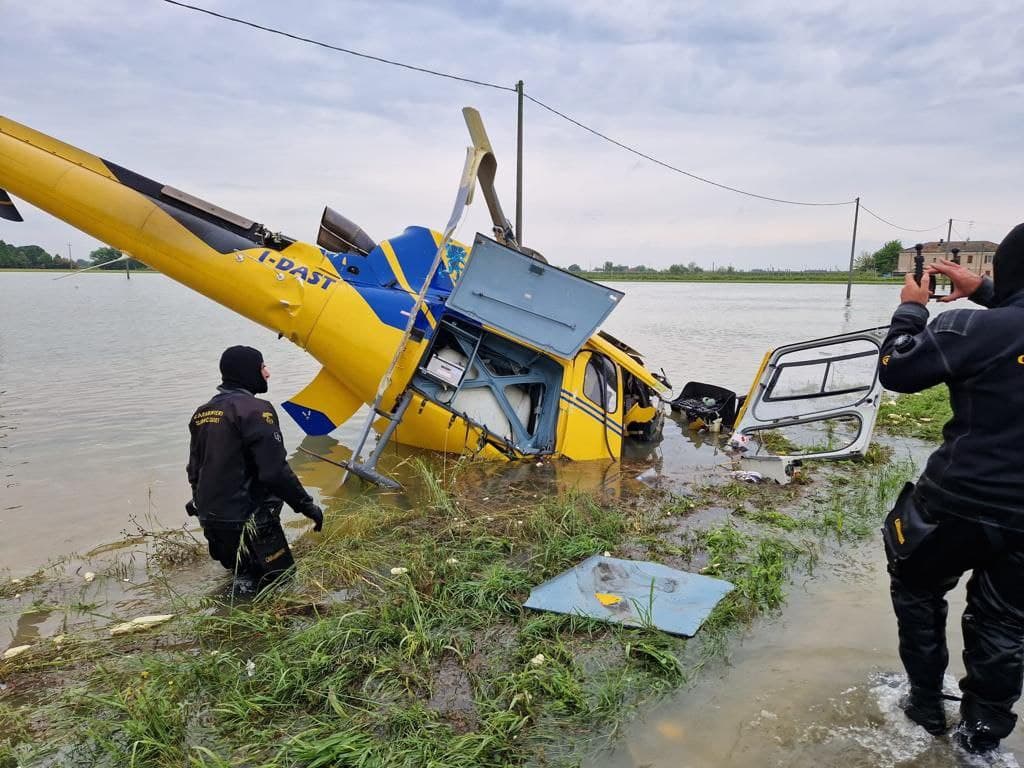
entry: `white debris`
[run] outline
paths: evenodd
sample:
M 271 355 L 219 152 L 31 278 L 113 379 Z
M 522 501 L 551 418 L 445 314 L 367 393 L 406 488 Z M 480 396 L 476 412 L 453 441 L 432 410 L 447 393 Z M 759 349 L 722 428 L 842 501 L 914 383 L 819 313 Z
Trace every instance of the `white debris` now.
M 84 574 L 83 578 L 85 582 L 90 583 L 94 581 L 97 575 L 93 572 L 89 571 Z
M 530 665 L 537 667 L 541 666 L 546 662 L 546 657 L 542 654 L 538 654 L 529 660 Z
M 256 669 L 256 664 L 251 658 L 246 661 L 245 668 L 246 675 L 250 678 L 254 677 Z
M 737 470 L 729 473 L 735 480 L 752 483 L 761 483 L 764 479 L 763 475 L 759 472 L 753 471 Z
M 762 709 L 760 712 L 760 718 L 767 720 L 774 720 L 778 719 L 778 715 L 776 713 L 766 710 Z
M 607 550 L 606 549 L 603 553 L 604 558 L 605 557 L 609 557 L 611 556 L 611 552 Z
M 161 615 L 149 615 L 135 618 L 130 621 L 119 624 L 110 628 L 110 636 L 116 636 L 141 631 L 166 622 L 175 617 L 171 614 L 165 614 Z
M 19 646 L 15 646 L 8 649 L 3 653 L 2 660 L 7 660 L 12 659 L 26 651 L 32 646 L 30 645 L 21 645 Z
M 455 565 L 459 563 L 459 560 L 455 557 L 450 557 L 446 559 L 445 563 L 448 565 Z
M 404 567 L 394 567 L 390 569 L 391 575 L 395 576 L 399 576 L 408 573 L 408 568 Z

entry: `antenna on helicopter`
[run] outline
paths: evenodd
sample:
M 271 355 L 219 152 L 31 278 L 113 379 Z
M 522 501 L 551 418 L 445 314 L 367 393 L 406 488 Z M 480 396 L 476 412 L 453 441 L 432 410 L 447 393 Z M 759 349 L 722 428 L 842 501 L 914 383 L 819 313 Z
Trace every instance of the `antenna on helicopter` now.
M 121 250 L 121 256 L 106 262 L 101 263 L 62 275 L 52 279 L 59 280 L 76 276 L 82 273 L 121 262 L 126 262 L 133 258 L 129 253 Z M 129 266 L 126 263 L 126 268 Z

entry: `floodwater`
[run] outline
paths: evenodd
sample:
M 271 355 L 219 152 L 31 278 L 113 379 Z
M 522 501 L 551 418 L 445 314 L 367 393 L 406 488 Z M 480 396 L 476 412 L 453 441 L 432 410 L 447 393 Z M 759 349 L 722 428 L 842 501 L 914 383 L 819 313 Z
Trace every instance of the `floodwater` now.
M 217 364 L 222 349 L 235 343 L 255 346 L 263 352 L 272 372 L 268 398 L 280 403 L 301 390 L 316 373 L 319 364 L 289 342 L 159 274 L 88 274 L 58 281 L 47 273 L 0 273 L 0 527 L 0 567 L 17 577 L 52 559 L 84 552 L 119 539 L 138 522 L 148 529 L 179 526 L 184 522 L 183 503 L 190 496 L 183 468 L 187 460 L 187 421 L 194 409 L 212 395 L 219 380 Z M 645 354 L 652 369 L 664 368 L 677 388 L 692 379 L 746 391 L 766 349 L 780 344 L 885 324 L 897 302 L 896 286 L 855 286 L 852 306 L 845 306 L 845 285 L 813 285 L 625 283 L 626 297 L 604 327 Z M 294 451 L 300 446 L 342 459 L 364 421 L 360 413 L 329 438 L 303 439 L 299 429 L 282 413 L 283 433 L 299 478 L 328 505 L 359 490 L 354 481 L 339 489 L 341 470 Z M 669 422 L 665 442 L 635 460 L 649 461 L 651 470 L 672 474 L 701 461 L 697 447 Z M 560 474 L 607 472 L 587 464 L 559 467 Z
M 224 347 L 241 343 L 261 348 L 272 370 L 269 398 L 280 403 L 301 389 L 318 371 L 317 363 L 291 344 L 158 274 L 88 275 L 57 281 L 45 273 L 0 273 L 0 553 L 0 574 L 20 578 L 51 559 L 95 554 L 137 529 L 173 528 L 185 524 L 187 421 L 195 406 L 209 398 L 218 382 L 217 361 Z M 896 706 L 902 687 L 884 567 L 878 543 L 826 555 L 813 576 L 794 584 L 783 615 L 759 621 L 725 663 L 708 670 L 697 685 L 642 711 L 613 749 L 589 763 L 604 768 L 685 768 L 837 765 L 942 768 L 964 765 L 1017 766 L 1011 753 L 1024 750 L 1024 736 L 1014 734 L 995 763 L 975 762 L 909 724 Z M 854 286 L 853 303 L 845 305 L 843 285 L 814 285 L 626 283 L 626 297 L 604 328 L 646 354 L 651 368 L 663 368 L 678 389 L 691 378 L 745 392 L 766 349 L 782 344 L 885 324 L 898 300 L 896 286 Z M 553 463 L 559 482 L 607 483 L 614 478 L 655 482 L 691 479 L 722 461 L 714 436 L 695 435 L 669 418 L 662 443 L 631 452 L 625 462 Z M 343 459 L 362 422 L 361 414 L 328 438 L 304 439 L 284 414 L 282 431 L 298 476 L 331 511 L 362 488 L 355 480 L 340 488 L 340 470 L 296 452 L 297 446 Z M 1 647 L 63 630 L 68 617 L 24 607 L 5 630 Z M 147 605 L 147 584 L 102 580 L 77 596 L 80 601 L 97 603 L 128 598 Z M 961 674 L 957 620 L 964 599 L 957 589 L 950 614 L 951 674 Z M 219 566 L 205 560 L 170 578 L 211 583 L 224 577 Z M 503 464 L 481 474 L 481 480 L 514 481 L 532 465 Z M 291 537 L 308 528 L 303 519 L 286 513 Z
M 907 689 L 896 649 L 896 635 L 880 541 L 828 556 L 825 567 L 792 587 L 783 614 L 761 620 L 731 654 L 729 662 L 703 675 L 699 683 L 646 710 L 627 730 L 614 749 L 589 764 L 595 768 L 812 768 L 827 766 L 850 768 L 955 768 L 959 766 L 1018 767 L 1014 754 L 1024 754 L 1024 735 L 1019 727 L 992 757 L 969 756 L 953 746 L 948 737 L 936 739 L 906 719 L 897 703 Z M 958 696 L 956 679 L 963 674 L 959 620 L 964 604 L 962 587 L 951 592 L 948 631 L 951 659 L 944 690 Z M 947 719 L 956 723 L 956 703 L 947 704 Z

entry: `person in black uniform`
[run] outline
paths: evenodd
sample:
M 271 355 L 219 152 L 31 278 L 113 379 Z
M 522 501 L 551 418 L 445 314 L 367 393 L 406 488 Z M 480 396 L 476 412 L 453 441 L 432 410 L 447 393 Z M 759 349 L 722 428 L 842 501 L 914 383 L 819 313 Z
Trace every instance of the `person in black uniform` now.
M 944 301 L 968 297 L 988 310 L 955 309 L 944 312 L 929 323 L 927 273 L 920 286 L 908 275 L 880 355 L 879 380 L 889 390 L 907 393 L 947 384 L 953 416 L 944 427 L 942 445 L 932 454 L 916 486 L 908 483 L 883 527 L 891 583 L 891 595 L 898 626 L 899 652 L 910 682 L 910 694 L 902 705 L 907 716 L 936 736 L 947 731 L 941 686 L 948 659 L 945 631 L 947 611 L 946 594 L 966 571 L 971 571 L 962 623 L 966 674 L 960 682 L 962 697 L 955 740 L 970 753 L 987 753 L 1012 731 L 1017 719 L 1011 708 L 1021 695 L 1024 672 L 1024 332 L 1024 227 L 1021 223 L 1008 234 L 995 251 L 991 281 L 950 262 L 939 262 L 928 269 L 949 276 L 954 290 Z
M 271 403 L 254 396 L 266 392 L 270 373 L 259 350 L 244 345 L 227 348 L 220 359 L 222 382 L 217 394 L 194 412 L 190 422 L 190 452 L 187 473 L 193 496 L 187 507 L 189 514 L 198 516 L 213 559 L 235 574 L 237 593 L 252 592 L 266 586 L 294 563 L 279 517 L 283 502 L 315 522 L 314 531 L 321 531 L 324 515 L 289 467 L 276 413 Z

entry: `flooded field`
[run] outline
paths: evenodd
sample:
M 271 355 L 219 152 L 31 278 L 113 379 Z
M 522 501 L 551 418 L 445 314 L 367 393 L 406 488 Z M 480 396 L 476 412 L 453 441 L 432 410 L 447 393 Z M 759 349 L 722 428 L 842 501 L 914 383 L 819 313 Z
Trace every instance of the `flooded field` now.
M 331 607 L 357 598 L 345 575 L 351 572 L 386 612 L 411 611 L 395 619 L 409 634 L 394 647 L 369 654 L 385 673 L 402 679 L 403 695 L 432 709 L 443 688 L 463 710 L 439 713 L 459 728 L 505 729 L 512 714 L 528 719 L 560 685 L 571 691 L 570 731 L 605 716 L 612 750 L 598 749 L 584 764 L 610 768 L 801 766 L 833 765 L 944 768 L 975 763 L 909 725 L 895 705 L 903 686 L 875 520 L 860 519 L 860 543 L 843 533 L 843 498 L 825 473 L 811 482 L 822 514 L 790 518 L 782 501 L 737 487 L 707 491 L 707 479 L 722 476 L 721 436 L 695 434 L 668 418 L 661 443 L 629 451 L 622 462 L 475 464 L 459 475 L 456 495 L 433 495 L 409 449 L 389 449 L 387 468 L 411 480 L 412 494 L 385 498 L 352 482 L 340 488 L 340 470 L 296 451 L 298 446 L 337 458 L 347 457 L 353 424 L 326 438 L 302 438 L 286 417 L 283 423 L 294 469 L 327 510 L 326 548 L 304 535 L 306 520 L 286 513 L 289 537 L 299 539 L 296 593 L 250 619 L 259 635 L 285 631 L 277 620 L 295 610 L 326 616 L 308 626 L 331 643 L 353 631 Z M 158 275 L 95 275 L 55 283 L 45 274 L 0 274 L 0 503 L 4 648 L 91 626 L 93 622 L 153 612 L 220 594 L 226 577 L 187 538 L 160 533 L 184 525 L 186 418 L 217 384 L 216 362 L 223 347 L 240 342 L 262 349 L 272 369 L 270 398 L 278 403 L 303 387 L 318 367 L 301 350 Z M 715 552 L 737 556 L 737 570 L 720 574 L 736 580 L 756 578 L 742 566 L 750 553 L 775 556 L 772 589 L 732 619 L 776 605 L 793 562 L 785 610 L 758 619 L 722 660 L 690 662 L 689 683 L 653 706 L 645 705 L 621 732 L 612 702 L 627 702 L 628 679 L 661 691 L 679 684 L 678 672 L 657 667 L 684 645 L 652 637 L 640 678 L 631 678 L 633 640 L 616 633 L 527 615 L 500 601 L 613 541 L 622 541 L 617 556 L 659 559 L 692 570 L 723 567 Z M 843 307 L 843 285 L 622 284 L 628 295 L 605 328 L 647 354 L 652 368 L 664 368 L 677 388 L 691 378 L 745 391 L 767 347 L 886 323 L 897 298 L 890 286 L 855 286 L 854 305 Z M 309 676 L 302 694 L 279 703 L 291 707 L 335 672 L 301 650 L 305 637 L 282 634 L 283 648 L 294 642 L 294 674 Z M 623 519 L 594 508 L 560 509 L 544 501 L 575 487 L 610 491 Z M 235 679 L 188 652 L 181 662 L 214 697 Z M 223 665 L 238 664 L 255 687 L 267 659 L 243 647 L 225 652 Z M 61 576 L 42 592 L 10 583 L 59 557 Z M 654 504 L 632 502 L 651 489 L 704 494 L 697 512 L 669 494 Z M 961 673 L 957 620 L 963 596 L 956 590 L 950 615 L 951 676 Z M 410 589 L 379 574 L 395 562 L 411 566 Z M 1016 733 L 993 765 L 1014 766 L 1024 738 Z M 927 445 L 896 441 L 896 458 L 920 460 Z M 518 746 L 558 758 L 558 746 L 540 736 Z M 551 669 L 509 673 L 542 649 Z M 732 518 L 746 543 L 712 540 Z M 159 581 L 148 579 L 143 552 L 166 563 Z M 155 686 L 176 670 L 146 665 L 143 676 Z M 296 746 L 337 744 L 331 728 Z M 594 672 L 603 686 L 595 704 L 584 704 Z M 446 569 L 441 567 L 438 546 L 455 547 Z M 418 532 L 405 542 L 393 532 L 406 523 Z M 486 503 L 493 497 L 506 505 L 493 519 Z M 358 646 L 337 651 L 363 660 L 368 653 Z M 440 520 L 443 530 L 427 533 L 425 516 Z M 444 476 L 447 460 L 422 456 Z M 88 650 L 102 660 L 115 653 L 100 645 Z M 346 714 L 355 722 L 365 714 L 362 704 Z M 445 580 L 471 588 L 452 593 Z M 864 496 L 860 514 L 876 512 Z M 561 530 L 570 512 L 580 521 Z M 480 695 L 474 704 L 470 675 Z
M 278 404 L 303 388 L 319 369 L 318 364 L 292 344 L 158 274 L 136 274 L 129 282 L 119 275 L 94 274 L 58 281 L 43 273 L 0 273 L 0 522 L 6 531 L 0 546 L 0 564 L 15 576 L 52 558 L 86 551 L 120 538 L 122 531 L 133 529 L 132 518 L 172 526 L 184 523 L 183 504 L 186 499 L 187 420 L 195 407 L 209 398 L 219 380 L 216 363 L 223 348 L 236 343 L 261 348 L 272 370 L 269 398 Z M 853 306 L 845 307 L 843 285 L 634 284 L 619 284 L 627 296 L 604 327 L 647 355 L 651 369 L 663 368 L 677 388 L 692 379 L 746 391 L 766 349 L 779 344 L 887 323 L 898 297 L 892 286 L 855 286 Z M 329 502 L 350 492 L 338 489 L 340 470 L 295 454 L 302 434 L 283 413 L 284 435 L 300 478 Z M 359 415 L 327 439 L 308 440 L 310 450 L 343 454 L 363 422 Z M 668 470 L 693 462 L 688 445 L 676 444 L 682 455 L 668 445 L 657 447 L 650 458 Z M 594 475 L 595 467 L 579 466 L 583 475 Z
M 895 645 L 895 626 L 888 597 L 888 581 L 880 545 L 874 541 L 831 556 L 810 578 L 800 578 L 790 590 L 784 615 L 760 620 L 723 666 L 689 689 L 655 706 L 629 728 L 621 745 L 594 763 L 595 768 L 744 768 L 840 766 L 855 768 L 954 768 L 961 766 L 1019 766 L 1014 754 L 1024 754 L 1024 736 L 1019 729 L 1004 742 L 1002 754 L 988 759 L 968 756 L 953 747 L 948 738 L 936 739 L 909 722 L 898 707 L 899 696 L 907 691 Z M 946 692 L 957 694 L 956 679 L 962 673 L 959 617 L 964 605 L 962 588 L 951 593 L 949 624 L 950 669 L 946 678 Z M 955 704 L 947 704 L 949 721 L 956 722 Z

